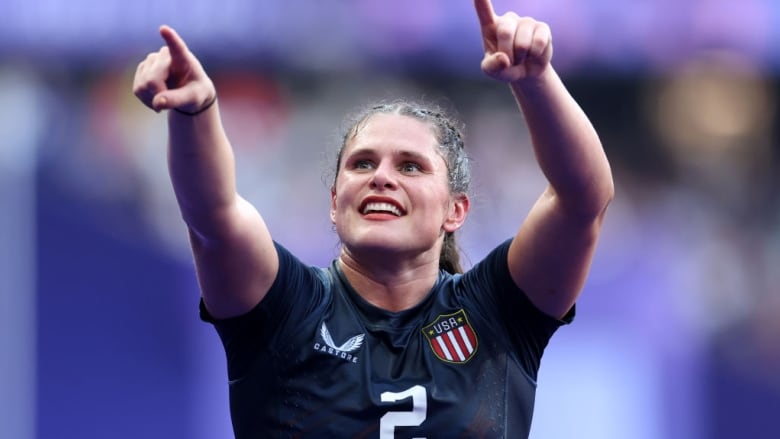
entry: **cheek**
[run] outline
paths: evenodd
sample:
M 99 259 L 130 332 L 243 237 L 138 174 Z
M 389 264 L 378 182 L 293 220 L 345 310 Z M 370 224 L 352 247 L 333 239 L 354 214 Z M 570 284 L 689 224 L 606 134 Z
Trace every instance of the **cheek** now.
M 344 204 L 346 197 L 346 195 L 341 185 L 338 185 L 332 196 L 332 206 L 336 209 L 341 208 Z
M 340 178 L 331 197 L 331 210 L 337 212 L 342 212 L 349 208 L 355 197 L 354 193 L 348 180 L 346 179 Z
M 429 187 L 425 193 L 429 194 L 428 204 L 433 208 L 439 208 L 445 211 L 449 209 L 451 198 L 450 193 L 448 187 L 446 188 L 442 187 L 442 185 L 434 185 L 436 186 Z

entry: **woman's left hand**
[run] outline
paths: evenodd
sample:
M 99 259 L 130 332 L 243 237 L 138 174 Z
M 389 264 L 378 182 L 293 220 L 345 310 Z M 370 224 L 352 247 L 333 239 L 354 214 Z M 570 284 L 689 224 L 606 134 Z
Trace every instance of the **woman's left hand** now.
M 497 17 L 494 11 L 490 0 L 474 0 L 475 8 L 479 19 L 485 52 L 481 65 L 482 71 L 489 76 L 505 82 L 515 82 L 523 79 L 539 77 L 550 65 L 553 51 L 551 31 L 547 24 L 528 17 L 521 17 L 512 11 Z

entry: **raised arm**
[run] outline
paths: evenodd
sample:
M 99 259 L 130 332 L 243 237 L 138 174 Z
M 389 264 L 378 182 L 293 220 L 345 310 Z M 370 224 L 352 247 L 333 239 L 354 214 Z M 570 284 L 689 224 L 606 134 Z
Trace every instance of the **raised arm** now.
M 169 171 L 180 210 L 188 229 L 202 295 L 207 308 L 215 318 L 224 318 L 243 314 L 252 308 L 264 297 L 275 277 L 278 267 L 278 259 L 268 230 L 257 210 L 237 194 L 233 151 L 221 123 L 215 87 L 198 60 L 187 47 L 183 39 L 170 27 L 162 26 L 159 31 L 166 44 L 158 51 L 150 54 L 137 68 L 133 86 L 135 95 L 146 105 L 155 111 L 172 110 L 168 112 L 169 141 L 168 154 Z
M 571 308 L 582 290 L 589 271 L 606 209 L 615 192 L 610 167 L 597 134 L 587 117 L 569 93 L 551 64 L 553 50 L 550 28 L 544 23 L 512 13 L 497 16 L 489 0 L 474 0 L 475 7 L 481 28 L 485 53 L 481 66 L 487 75 L 509 84 L 529 128 L 535 156 L 549 184 L 522 223 L 509 249 L 508 262 L 513 279 L 539 309 L 553 317 L 561 317 Z

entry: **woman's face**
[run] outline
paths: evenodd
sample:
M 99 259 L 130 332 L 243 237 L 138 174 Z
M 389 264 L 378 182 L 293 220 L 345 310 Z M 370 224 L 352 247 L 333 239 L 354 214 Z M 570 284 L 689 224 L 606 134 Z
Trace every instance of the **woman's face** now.
M 355 256 L 369 257 L 379 251 L 384 257 L 389 252 L 414 257 L 426 251 L 438 258 L 442 233 L 456 231 L 465 219 L 469 205 L 465 194 L 450 194 L 447 167 L 439 152 L 432 126 L 412 117 L 380 113 L 370 117 L 344 149 L 332 197 L 331 218 L 343 245 Z

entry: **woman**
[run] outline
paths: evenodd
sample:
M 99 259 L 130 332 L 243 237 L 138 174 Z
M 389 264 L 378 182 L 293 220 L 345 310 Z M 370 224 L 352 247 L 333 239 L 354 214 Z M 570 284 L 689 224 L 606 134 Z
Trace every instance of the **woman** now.
M 533 408 L 535 380 L 542 352 L 556 328 L 574 318 L 574 303 L 585 282 L 607 205 L 614 194 L 611 173 L 598 136 L 551 66 L 552 49 L 550 29 L 543 23 L 511 13 L 496 17 L 489 0 L 474 0 L 486 50 L 481 69 L 490 76 L 509 84 L 528 125 L 539 165 L 550 183 L 513 236 L 468 271 L 461 274 L 452 234 L 462 226 L 469 212 L 468 165 L 458 129 L 441 113 L 402 103 L 376 106 L 363 114 L 345 135 L 331 195 L 331 218 L 341 242 L 340 256 L 326 270 L 305 265 L 273 240 L 259 213 L 236 193 L 233 152 L 220 122 L 215 87 L 182 39 L 169 26 L 160 28 L 166 46 L 139 64 L 134 83 L 135 94 L 154 111 L 169 110 L 169 169 L 180 210 L 189 230 L 202 296 L 201 317 L 215 325 L 227 352 L 232 420 L 236 437 L 527 437 Z

